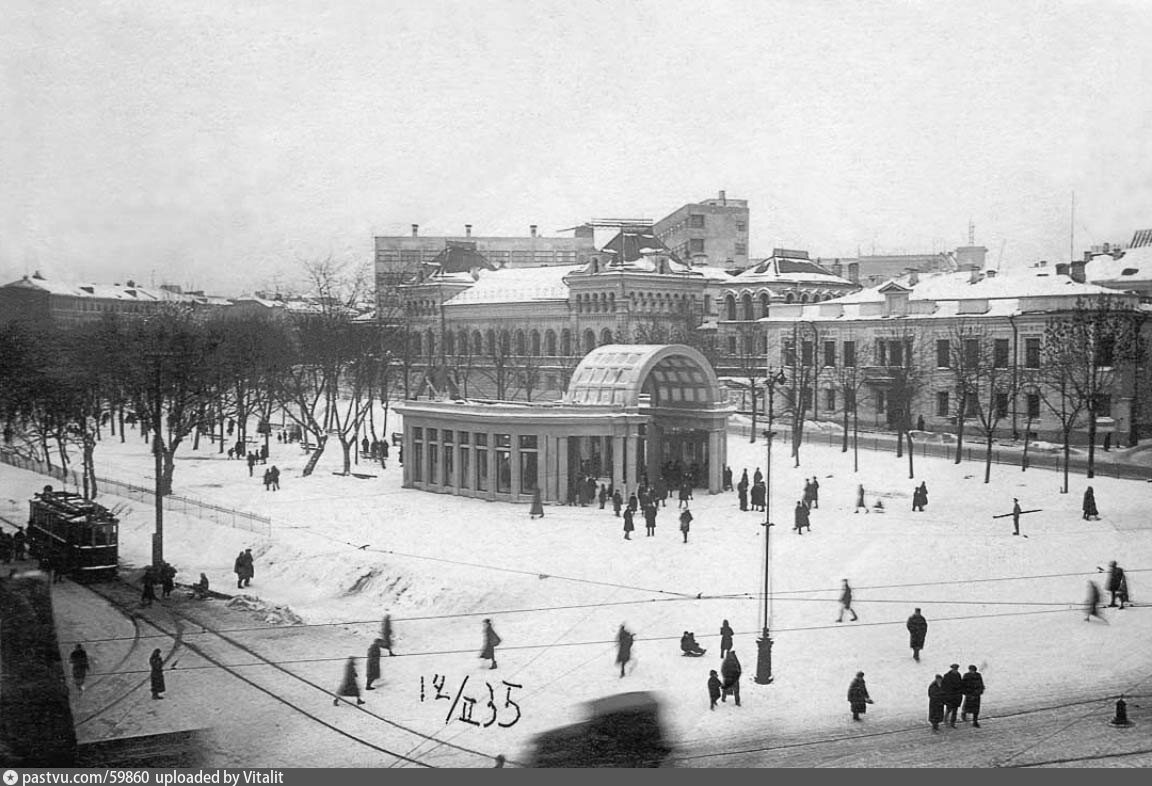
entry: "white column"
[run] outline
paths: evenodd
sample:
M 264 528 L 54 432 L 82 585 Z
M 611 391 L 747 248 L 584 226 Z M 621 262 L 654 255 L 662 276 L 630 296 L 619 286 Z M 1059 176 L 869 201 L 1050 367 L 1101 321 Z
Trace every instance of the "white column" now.
M 625 482 L 630 491 L 638 488 L 638 480 L 636 464 L 637 454 L 637 444 L 638 438 L 632 425 L 628 434 L 625 439 Z
M 722 489 L 723 454 L 722 446 L 722 436 L 720 431 L 714 428 L 709 431 L 708 446 L 708 457 L 709 493 L 714 494 L 719 493 Z
M 629 494 L 626 483 L 624 464 L 624 436 L 612 436 L 613 452 L 613 483 L 616 489 L 619 489 L 626 502 Z
M 560 504 L 566 504 L 568 495 L 569 473 L 569 465 L 568 458 L 569 454 L 568 437 L 559 437 L 557 440 L 557 476 L 556 480 L 557 484 L 557 502 Z

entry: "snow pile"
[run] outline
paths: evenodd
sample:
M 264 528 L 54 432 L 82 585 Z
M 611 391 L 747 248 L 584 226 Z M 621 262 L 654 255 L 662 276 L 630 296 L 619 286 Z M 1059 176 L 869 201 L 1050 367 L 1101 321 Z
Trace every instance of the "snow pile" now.
M 305 622 L 288 607 L 268 603 L 253 595 L 242 594 L 231 598 L 225 605 L 231 609 L 250 612 L 266 623 L 272 625 L 301 625 Z

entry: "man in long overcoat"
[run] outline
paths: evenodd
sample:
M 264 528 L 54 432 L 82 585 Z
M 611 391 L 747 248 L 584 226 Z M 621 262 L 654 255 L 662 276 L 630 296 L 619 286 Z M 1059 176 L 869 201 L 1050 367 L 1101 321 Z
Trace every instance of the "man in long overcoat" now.
M 860 721 L 860 715 L 866 713 L 866 705 L 872 701 L 867 690 L 864 678 L 864 672 L 860 671 L 856 675 L 849 687 L 847 693 L 847 699 L 850 704 L 853 721 Z
M 368 649 L 367 656 L 366 679 L 365 690 L 374 690 L 372 683 L 381 677 L 381 670 L 380 665 L 383 642 L 379 637 L 372 642 Z
M 928 687 L 928 719 L 934 731 L 939 730 L 939 724 L 945 719 L 945 711 L 944 690 L 942 682 L 943 678 L 938 673 Z
M 913 660 L 920 661 L 920 650 L 924 648 L 928 624 L 925 618 L 922 616 L 920 608 L 916 608 L 913 613 L 908 619 L 906 625 L 909 635 L 910 647 L 913 651 Z
M 495 631 L 490 619 L 483 620 L 483 637 L 484 635 L 482 650 L 479 656 L 482 659 L 491 659 L 490 669 L 497 669 L 497 664 L 495 652 L 495 648 L 501 644 L 502 640 Z
M 643 511 L 646 526 L 647 536 L 654 536 L 658 511 L 654 503 L 645 507 Z
M 624 539 L 630 540 L 630 534 L 634 529 L 634 514 L 632 508 L 628 507 L 624 511 L 623 517 L 624 523 L 623 522 Z
M 950 727 L 955 728 L 957 714 L 961 705 L 963 696 L 963 680 L 959 670 L 959 664 L 951 664 L 950 669 L 942 678 L 943 701 L 946 707 L 945 715 Z
M 975 665 L 969 665 L 968 670 L 962 677 L 962 689 L 964 700 L 961 716 L 962 720 L 967 721 L 967 716 L 971 714 L 973 727 L 977 728 L 981 727 L 978 721 L 981 704 L 981 698 L 985 688 L 982 676 Z
M 810 529 L 810 512 L 808 507 L 802 501 L 798 501 L 795 510 L 795 529 L 798 534 L 803 534 L 803 529 L 806 528 Z
M 621 623 L 617 636 L 618 651 L 616 661 L 620 668 L 620 676 L 622 679 L 625 675 L 625 666 L 631 659 L 631 651 L 634 640 L 634 635 L 630 632 Z
M 161 650 L 157 647 L 153 652 L 149 659 L 150 671 L 150 678 L 152 699 L 164 699 L 162 695 L 166 690 L 165 679 L 163 673 L 163 658 L 161 654 Z
M 1116 607 L 1118 597 L 1120 601 L 1119 608 L 1123 609 L 1126 602 L 1128 602 L 1127 594 L 1126 577 L 1123 568 L 1119 567 L 1115 561 L 1109 562 L 1109 577 L 1106 587 L 1111 595 L 1109 607 Z
M 734 696 L 736 706 L 741 706 L 740 697 L 740 688 L 739 684 L 742 673 L 742 668 L 734 650 L 730 650 L 721 665 L 722 687 L 722 701 L 726 701 L 728 695 Z
M 341 684 L 337 691 L 337 697 L 333 701 L 334 706 L 339 705 L 339 697 L 355 697 L 358 705 L 366 703 L 361 697 L 357 679 L 357 672 L 355 666 L 355 657 L 349 657 L 345 664 L 345 668 Z

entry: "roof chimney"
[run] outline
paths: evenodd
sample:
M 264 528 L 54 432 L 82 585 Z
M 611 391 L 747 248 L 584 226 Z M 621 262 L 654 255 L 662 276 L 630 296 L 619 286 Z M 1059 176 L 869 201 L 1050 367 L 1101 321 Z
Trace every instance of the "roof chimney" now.
M 536 237 L 537 235 L 537 231 L 538 225 L 532 224 L 534 225 L 530 225 L 530 233 L 532 237 Z
M 909 286 L 916 286 L 919 282 L 919 271 L 916 269 L 911 269 L 908 281 Z
M 726 205 L 726 190 L 719 190 L 719 198 L 722 205 Z
M 1069 263 L 1056 263 L 1055 268 L 1057 275 L 1069 275 Z M 1045 263 L 1044 263 L 1039 266 L 1043 267 Z
M 974 284 L 978 283 L 982 279 L 983 275 L 981 270 L 974 268 L 970 271 L 970 279 L 969 283 Z
M 412 237 L 416 237 L 418 236 L 418 232 L 419 226 L 418 224 L 413 224 L 411 225 Z
M 995 269 L 990 269 L 985 271 L 985 278 L 993 278 L 996 276 L 997 272 Z
M 472 229 L 472 225 L 470 224 L 465 224 L 465 236 L 467 237 L 471 237 Z
M 1069 275 L 1076 283 L 1085 283 L 1085 264 L 1083 260 L 1076 260 L 1071 263 L 1069 267 Z

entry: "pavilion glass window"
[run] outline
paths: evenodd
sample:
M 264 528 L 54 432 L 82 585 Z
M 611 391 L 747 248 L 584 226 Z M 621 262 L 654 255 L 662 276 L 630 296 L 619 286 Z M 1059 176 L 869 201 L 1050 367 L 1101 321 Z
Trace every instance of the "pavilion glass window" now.
M 531 494 L 538 484 L 538 441 L 536 435 L 522 435 L 518 437 L 520 468 L 520 492 L 524 494 Z
M 441 485 L 448 486 L 453 484 L 454 451 L 453 432 L 446 429 L 441 432 L 443 463 L 442 465 Z
M 438 441 L 438 433 L 437 429 L 427 428 L 428 456 L 429 461 L 428 474 L 428 483 L 435 483 L 438 477 L 439 460 Z
M 465 431 L 461 431 L 457 433 L 458 453 L 458 457 L 460 472 L 460 488 L 471 488 L 471 479 L 469 474 L 470 468 L 470 433 Z
M 495 434 L 496 446 L 496 493 L 511 493 L 511 434 Z
M 486 433 L 475 433 L 474 437 L 476 472 L 476 489 L 479 491 L 487 491 L 489 488 L 489 460 L 488 441 Z
M 423 441 L 424 437 L 423 428 L 419 427 L 413 427 L 413 460 L 411 466 L 412 480 L 415 482 L 422 482 L 423 478 L 423 462 L 424 446 Z

